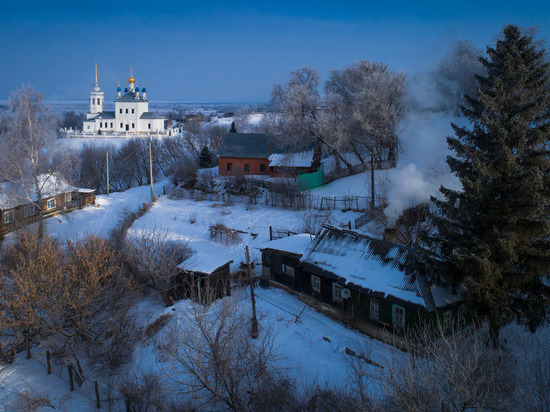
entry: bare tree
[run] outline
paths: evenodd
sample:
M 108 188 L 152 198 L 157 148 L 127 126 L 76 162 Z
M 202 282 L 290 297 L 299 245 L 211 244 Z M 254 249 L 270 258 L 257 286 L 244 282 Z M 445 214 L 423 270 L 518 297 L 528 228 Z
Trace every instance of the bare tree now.
M 162 231 L 154 228 L 150 231 L 142 231 L 134 236 L 128 236 L 126 240 L 125 257 L 126 261 L 134 268 L 135 273 L 139 275 L 140 282 L 148 282 L 161 293 L 163 298 L 168 294 L 172 279 L 180 270 L 176 267 L 192 255 L 193 251 L 187 243 L 171 239 L 166 231 Z
M 476 410 L 505 410 L 514 409 L 517 405 L 514 399 L 515 387 L 514 372 L 512 358 L 504 351 L 490 347 L 488 343 L 488 334 L 486 328 L 476 329 L 472 328 L 461 331 L 444 331 L 442 327 L 436 331 L 431 327 L 426 326 L 410 332 L 401 342 L 407 348 L 407 352 L 388 346 L 386 355 L 378 354 L 382 359 L 379 364 L 374 364 L 371 359 L 369 348 L 365 346 L 357 350 L 358 356 L 345 358 L 349 365 L 348 374 L 352 384 L 352 391 L 359 393 L 365 407 L 370 409 L 412 411 L 437 410 L 453 411 Z
M 35 202 L 39 215 L 39 237 L 43 236 L 43 207 L 42 203 L 44 187 L 51 183 L 48 177 L 53 172 L 51 168 L 50 159 L 51 150 L 55 142 L 55 120 L 51 113 L 44 103 L 44 96 L 35 88 L 28 86 L 24 86 L 11 95 L 7 104 L 9 112 L 6 131 L 2 134 L 0 142 L 0 174 L 3 180 L 14 182 L 22 187 L 23 191 L 7 194 L 19 201 Z
M 293 385 L 284 374 L 273 366 L 276 355 L 273 344 L 273 333 L 267 328 L 262 329 L 259 339 L 251 339 L 249 330 L 250 316 L 239 304 L 238 300 L 233 297 L 221 300 L 208 307 L 196 304 L 186 313 L 185 324 L 172 323 L 168 341 L 165 342 L 162 349 L 172 361 L 173 369 L 169 376 L 175 383 L 179 393 L 195 397 L 203 403 L 196 407 L 200 409 L 225 408 L 236 411 L 271 410 L 289 410 L 294 400 Z

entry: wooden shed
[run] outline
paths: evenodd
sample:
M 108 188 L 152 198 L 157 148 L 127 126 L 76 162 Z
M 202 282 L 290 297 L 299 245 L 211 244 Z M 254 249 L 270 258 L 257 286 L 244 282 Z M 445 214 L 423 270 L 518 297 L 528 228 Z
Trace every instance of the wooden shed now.
M 233 261 L 228 259 L 202 253 L 196 253 L 178 266 L 179 272 L 173 279 L 173 284 L 172 291 L 174 299 L 191 299 L 197 302 L 208 304 L 214 300 L 231 295 L 230 274 L 230 265 Z

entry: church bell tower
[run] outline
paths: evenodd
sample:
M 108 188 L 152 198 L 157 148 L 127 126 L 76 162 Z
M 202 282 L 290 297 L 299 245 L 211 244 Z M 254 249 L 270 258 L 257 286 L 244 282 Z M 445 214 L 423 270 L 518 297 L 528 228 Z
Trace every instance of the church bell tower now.
M 97 62 L 95 65 L 95 81 L 93 89 L 90 93 L 89 101 L 89 105 L 90 111 L 89 109 L 88 119 L 94 115 L 103 111 L 104 101 L 104 92 L 102 92 L 98 83 L 97 72 Z

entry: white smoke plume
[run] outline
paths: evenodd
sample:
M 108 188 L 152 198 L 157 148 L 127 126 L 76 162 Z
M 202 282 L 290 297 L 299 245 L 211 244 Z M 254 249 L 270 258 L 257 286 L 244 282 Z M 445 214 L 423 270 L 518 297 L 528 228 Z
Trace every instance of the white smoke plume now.
M 466 119 L 449 116 L 443 113 L 425 112 L 416 111 L 409 114 L 400 124 L 399 135 L 403 150 L 396 169 L 388 171 L 389 189 L 387 194 L 388 206 L 384 211 L 390 223 L 394 222 L 404 210 L 419 203 L 430 200 L 430 196 L 438 197 L 440 185 L 454 189 L 460 189 L 460 183 L 456 177 L 451 174 L 445 161 L 446 157 L 451 153 L 446 144 L 446 137 L 454 135 L 450 123 L 465 125 Z

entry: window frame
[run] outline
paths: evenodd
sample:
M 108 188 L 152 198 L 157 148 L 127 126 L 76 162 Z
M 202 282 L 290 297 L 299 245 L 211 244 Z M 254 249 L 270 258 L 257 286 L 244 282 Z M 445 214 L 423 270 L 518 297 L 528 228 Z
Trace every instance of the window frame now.
M 264 164 L 260 164 L 260 173 L 266 173 L 266 165 Z
M 312 290 L 314 292 L 321 293 L 321 278 L 315 275 L 311 275 L 311 278 L 310 278 Z
M 24 218 L 28 218 L 34 216 L 36 213 L 36 205 L 34 204 L 29 204 L 24 206 L 23 211 Z M 29 208 L 31 211 L 31 213 L 28 212 Z M 31 208 L 33 209 L 30 209 Z
M 46 203 L 46 210 L 48 210 L 55 209 L 57 206 L 57 200 L 54 196 L 54 198 L 48 199 Z M 50 202 L 53 202 L 53 206 L 50 206 Z
M 250 173 L 250 164 L 245 163 L 243 166 L 243 172 L 246 173 Z
M 332 297 L 334 302 L 336 302 L 340 303 L 344 300 L 342 296 L 342 290 L 344 287 L 336 282 L 332 282 Z
M 227 162 L 226 165 L 226 171 L 232 171 L 232 165 L 234 165 L 230 162 Z
M 450 310 L 443 313 L 443 327 L 444 331 L 449 331 L 452 327 L 453 322 L 452 321 L 452 310 Z
M 282 273 L 286 275 L 291 277 L 295 277 L 295 271 L 293 267 L 285 263 L 281 263 L 281 269 Z
M 373 319 L 377 320 L 379 319 L 380 309 L 380 301 L 378 298 L 372 297 L 373 298 L 369 298 L 369 316 Z
M 404 307 L 399 305 L 393 304 L 392 307 L 392 324 L 397 327 L 404 328 L 405 324 L 405 314 L 406 312 Z M 397 312 L 402 311 L 402 314 Z
M 14 211 L 12 210 L 8 210 L 10 211 L 3 212 L 3 220 L 4 224 L 8 224 L 13 223 L 14 219 Z

